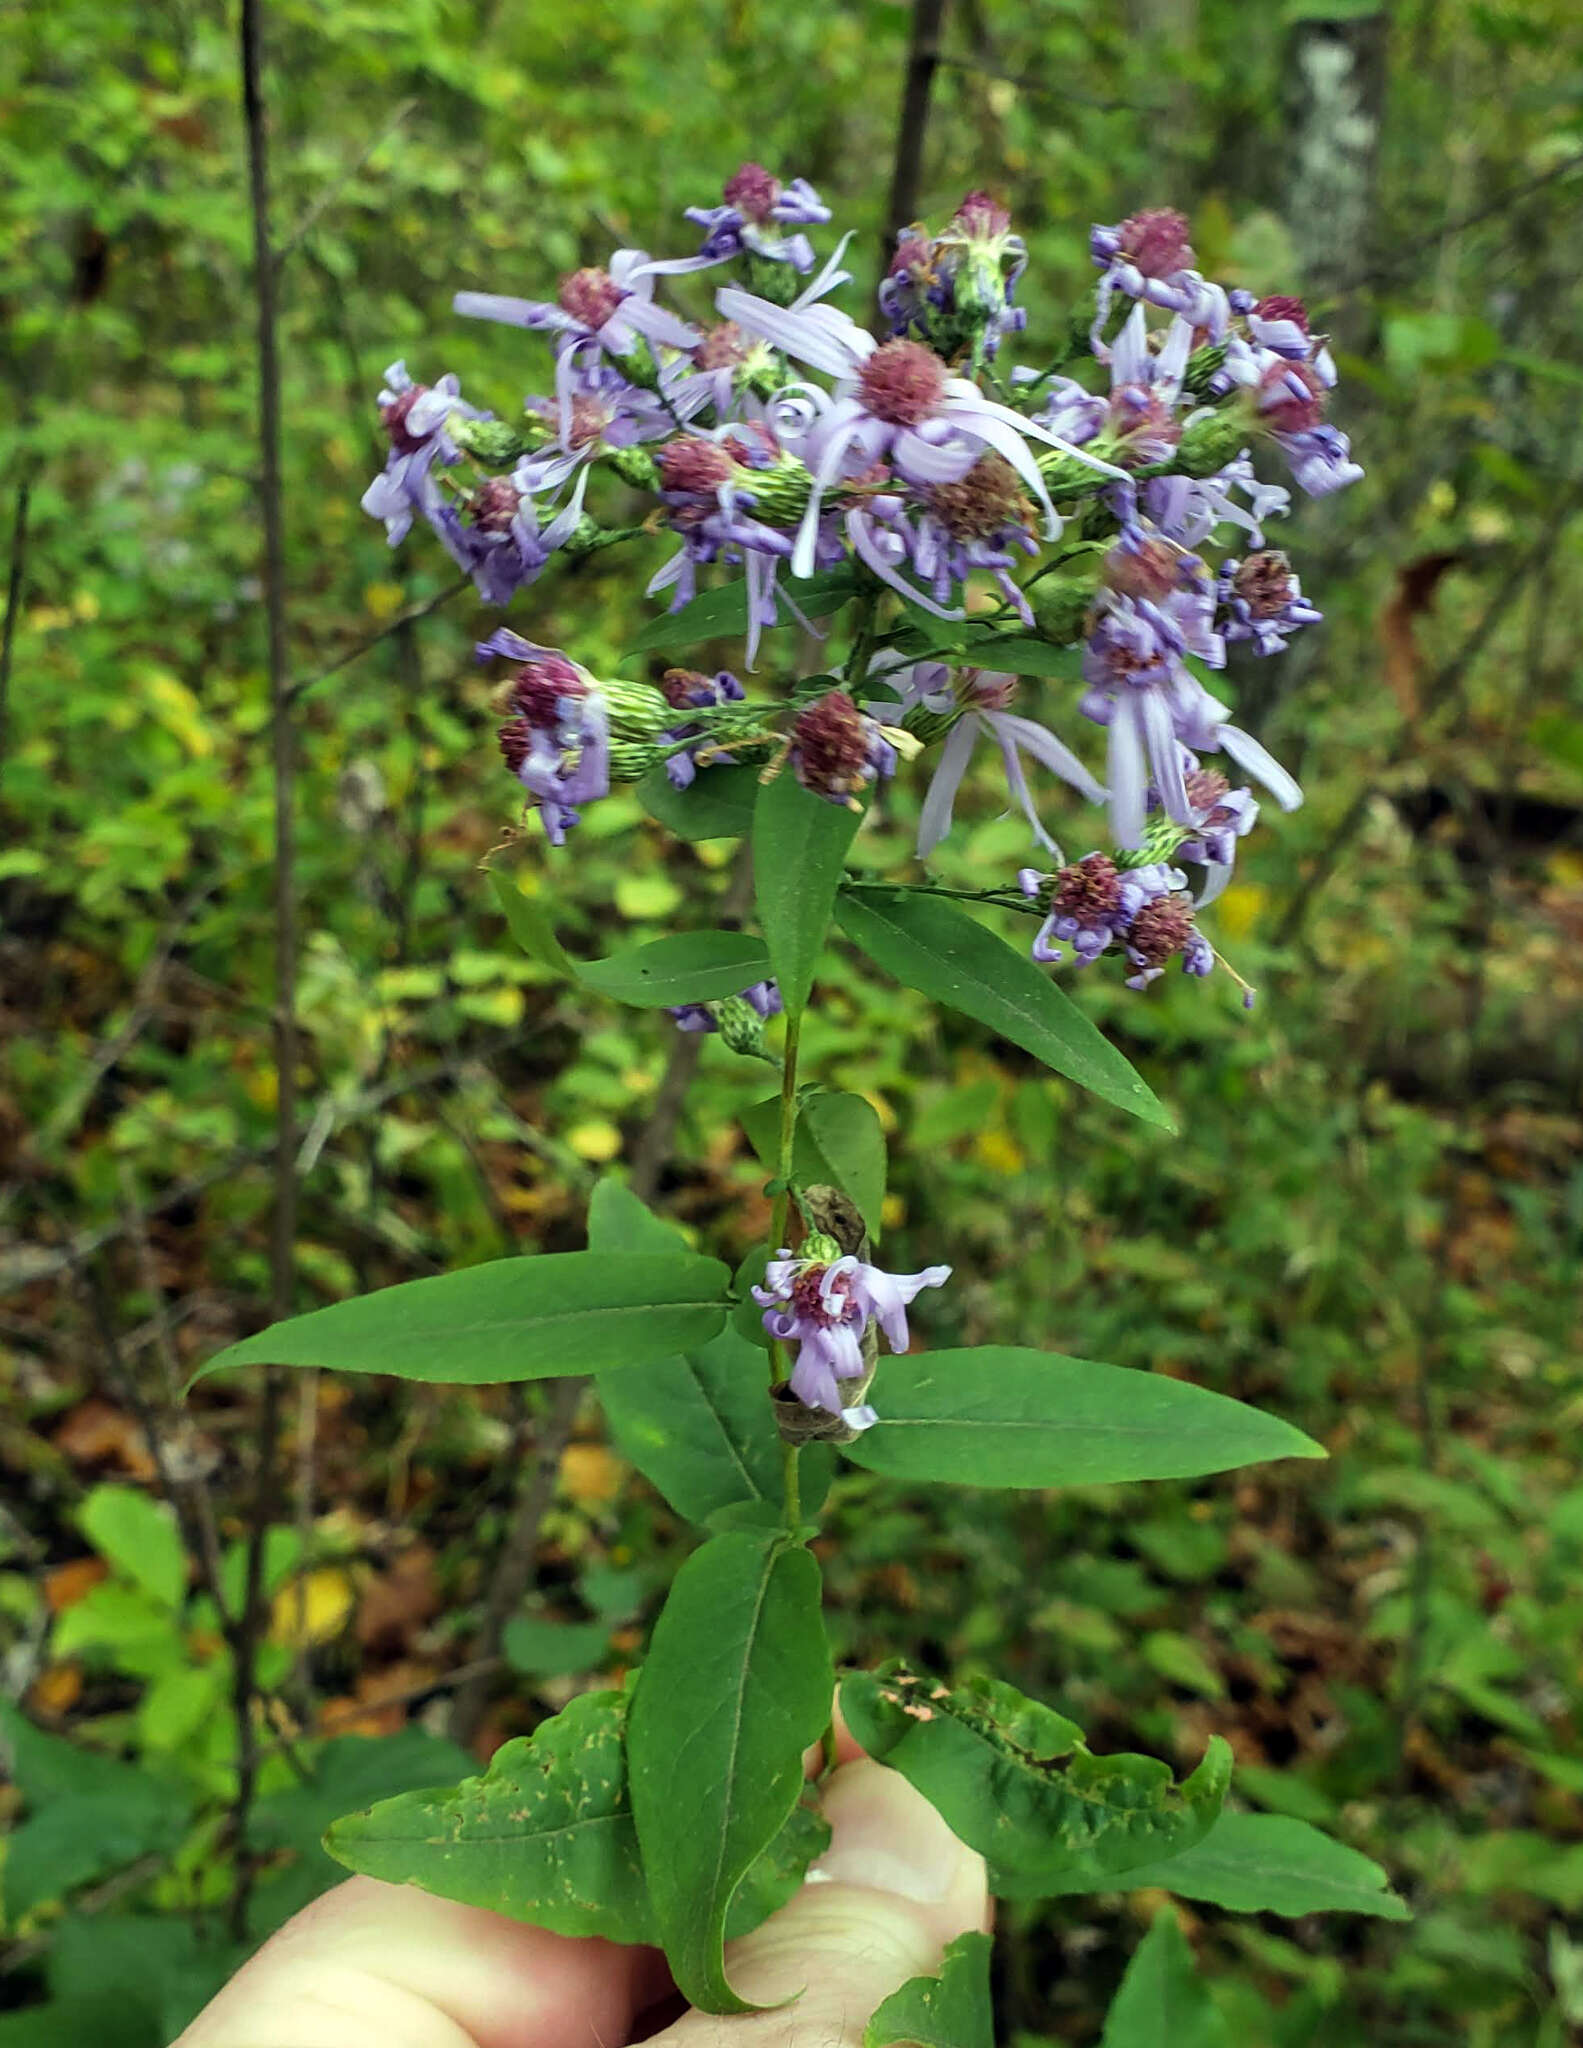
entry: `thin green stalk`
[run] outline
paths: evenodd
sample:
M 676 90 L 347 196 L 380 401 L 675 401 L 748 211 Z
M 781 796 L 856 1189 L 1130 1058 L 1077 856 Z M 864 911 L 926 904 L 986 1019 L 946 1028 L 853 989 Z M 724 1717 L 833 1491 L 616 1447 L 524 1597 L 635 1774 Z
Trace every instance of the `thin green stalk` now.
M 783 1456 L 785 1522 L 788 1531 L 795 1533 L 801 1525 L 800 1480 L 799 1470 L 800 1446 L 784 1442 L 782 1446 Z
M 776 1173 L 777 1186 L 772 1205 L 771 1250 L 773 1256 L 785 1243 L 789 1214 L 797 1109 L 797 1077 L 801 1012 L 788 1014 L 783 1057 L 780 1123 Z M 783 1442 L 785 1523 L 788 1530 L 795 1532 L 801 1525 L 799 1447 Z M 770 1385 L 777 1385 L 788 1376 L 789 1366 L 784 1346 L 777 1340 L 770 1345 Z

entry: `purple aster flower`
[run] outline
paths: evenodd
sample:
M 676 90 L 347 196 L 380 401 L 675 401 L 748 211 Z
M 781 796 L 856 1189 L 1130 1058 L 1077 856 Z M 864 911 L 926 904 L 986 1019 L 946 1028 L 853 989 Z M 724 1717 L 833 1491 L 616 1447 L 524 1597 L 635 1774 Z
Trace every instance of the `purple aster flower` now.
M 861 711 L 846 693 L 835 689 L 801 709 L 793 723 L 790 745 L 790 761 L 798 781 L 813 794 L 838 805 L 858 810 L 857 792 L 879 778 L 893 775 L 897 764 L 897 744 L 906 737 Z
M 648 595 L 670 589 L 674 611 L 695 596 L 697 567 L 721 560 L 743 564 L 748 605 L 747 663 L 753 665 L 762 631 L 778 622 L 778 568 L 793 555 L 794 537 L 782 521 L 795 519 L 810 489 L 806 471 L 784 452 L 767 419 L 745 422 L 714 433 L 681 436 L 657 450 L 661 499 L 667 522 L 681 538 L 681 549 L 649 580 Z M 795 617 L 802 618 L 791 600 L 779 594 Z M 759 516 L 761 502 L 775 520 Z
M 805 1406 L 840 1415 L 854 1427 L 867 1427 L 875 1418 L 871 1410 L 844 1407 L 839 1381 L 864 1379 L 869 1372 L 862 1353 L 862 1335 L 870 1320 L 877 1321 L 893 1352 L 905 1352 L 910 1340 L 905 1310 L 923 1289 L 942 1286 L 951 1274 L 950 1266 L 934 1266 L 912 1275 L 890 1274 L 849 1254 L 841 1255 L 833 1239 L 809 1238 L 800 1257 L 783 1248 L 766 1268 L 763 1285 L 752 1287 L 754 1299 L 765 1309 L 764 1328 L 774 1339 L 799 1346 L 790 1377 L 791 1390 Z
M 1098 282 L 1096 316 L 1091 332 L 1091 345 L 1103 361 L 1106 353 L 1101 337 L 1114 292 L 1187 317 L 1191 327 L 1206 330 L 1211 341 L 1217 342 L 1225 335 L 1230 307 L 1223 289 L 1205 281 L 1196 269 L 1185 216 L 1172 210 L 1154 208 L 1133 215 L 1113 226 L 1094 226 L 1090 239 L 1091 256 L 1103 272 Z
M 745 692 L 738 678 L 724 670 L 711 678 L 696 671 L 673 667 L 664 674 L 660 687 L 668 702 L 676 709 L 703 709 L 743 700 Z M 698 752 L 707 746 L 714 765 L 733 765 L 734 757 L 709 745 L 705 729 L 694 720 L 673 726 L 663 737 L 666 745 L 698 735 L 700 744 L 668 755 L 666 763 L 668 778 L 677 789 L 685 789 L 695 780 Z
M 534 493 L 556 493 L 575 477 L 570 503 L 580 517 L 592 463 L 608 452 L 664 438 L 675 431 L 678 419 L 686 419 L 709 404 L 713 393 L 706 379 L 694 376 L 679 378 L 670 370 L 662 371 L 658 393 L 631 384 L 614 366 L 596 359 L 573 363 L 564 400 L 530 399 L 527 409 L 544 419 L 552 439 L 523 460 L 518 469 L 524 488 Z
M 1289 633 L 1321 620 L 1323 614 L 1302 595 L 1300 584 L 1284 551 L 1262 549 L 1241 560 L 1229 559 L 1223 563 L 1217 587 L 1222 631 L 1227 642 L 1249 642 L 1257 655 L 1270 655 L 1284 650 Z
M 1209 478 L 1169 476 L 1145 480 L 1137 494 L 1143 511 L 1165 537 L 1196 550 L 1218 524 L 1229 523 L 1244 528 L 1254 548 L 1263 545 L 1263 523 L 1269 518 L 1283 516 L 1289 509 L 1290 495 L 1284 486 L 1265 483 L 1256 474 L 1249 454 L 1245 451 Z M 1231 494 L 1235 490 L 1248 499 L 1247 506 L 1238 503 Z M 1129 506 L 1118 507 L 1124 517 L 1132 516 Z
M 787 186 L 757 163 L 745 162 L 723 187 L 723 204 L 714 208 L 688 207 L 685 217 L 707 230 L 699 256 L 710 265 L 742 255 L 785 265 L 804 275 L 812 269 L 817 258 L 808 237 L 798 231 L 787 235 L 784 229 L 828 223 L 832 215 L 807 180 L 797 179 Z
M 610 735 L 607 709 L 595 678 L 559 651 L 530 643 L 503 627 L 477 647 L 480 660 L 499 655 L 523 664 L 509 685 L 506 720 L 499 729 L 500 748 L 507 765 L 535 801 L 550 842 L 558 847 L 580 819 L 579 806 L 607 794 L 610 781 Z
M 920 710 L 928 720 L 949 721 L 941 757 L 921 807 L 916 853 L 923 860 L 951 829 L 955 799 L 979 738 L 988 737 L 1000 750 L 1009 792 L 1026 817 L 1039 844 L 1054 852 L 1056 844 L 1044 829 L 1036 811 L 1020 757 L 1025 752 L 1066 781 L 1090 802 L 1103 803 L 1106 793 L 1080 760 L 1041 724 L 1009 711 L 1018 685 L 1014 675 L 969 669 L 961 670 L 954 681 L 944 663 L 920 663 L 905 671 L 883 656 L 871 672 L 895 686 L 902 702 L 897 722 Z
M 1194 736 L 1219 728 L 1226 709 L 1187 668 L 1184 656 L 1193 653 L 1214 667 L 1224 664 L 1224 645 L 1214 630 L 1214 586 L 1203 561 L 1141 525 L 1128 527 L 1105 562 L 1108 591 L 1084 651 L 1083 673 L 1090 687 L 1079 704 L 1083 714 L 1109 729 L 1108 768 L 1111 819 L 1118 846 L 1141 846 L 1151 774 L 1169 816 L 1184 825 L 1192 821 L 1182 776 L 1180 743 L 1195 744 Z
M 1024 868 L 1017 878 L 1025 896 L 1045 907 L 1048 914 L 1032 944 L 1032 958 L 1044 964 L 1064 959 L 1063 946 L 1070 946 L 1080 967 L 1114 947 L 1123 951 L 1134 970 L 1126 985 L 1140 990 L 1157 978 L 1171 958 L 1181 956 L 1184 972 L 1201 976 L 1213 970 L 1214 953 L 1195 926 L 1193 902 L 1183 893 L 1186 876 L 1164 862 L 1119 869 L 1109 856 L 1097 851 L 1049 876 Z
M 814 481 L 792 562 L 793 574 L 806 577 L 816 565 L 823 498 L 846 477 L 884 461 L 904 484 L 921 487 L 961 481 L 986 448 L 1006 459 L 1044 510 L 1047 534 L 1053 539 L 1061 527 L 1028 441 L 1039 440 L 1115 476 L 1123 473 L 1090 458 L 1039 423 L 987 398 L 969 379 L 952 376 L 940 358 L 919 342 L 899 338 L 881 344 L 831 306 L 782 309 L 742 292 L 726 288 L 716 295 L 720 313 L 794 357 L 836 378 L 831 395 L 809 388 L 807 396 L 820 415 L 804 452 Z M 893 564 L 880 556 L 870 560 L 869 529 L 848 524 L 856 548 L 879 574 L 893 582 Z
M 1134 309 L 1116 339 L 1110 359 L 1112 387 L 1107 413 L 1107 443 L 1119 462 L 1128 468 L 1144 467 L 1168 461 L 1176 450 L 1183 429 L 1176 412 L 1193 340 L 1193 323 L 1180 315 L 1171 322 L 1157 351 L 1153 347 L 1142 304 Z
M 417 512 L 432 522 L 442 501 L 430 472 L 436 461 L 450 466 L 460 460 L 460 452 L 445 430 L 453 413 L 475 420 L 489 416 L 461 399 L 459 379 L 453 374 L 444 375 L 433 388 L 413 382 L 402 361 L 388 367 L 378 399 L 381 421 L 391 445 L 384 471 L 371 483 L 361 499 L 362 510 L 385 523 L 389 544 L 395 546 L 405 537 Z
M 916 489 L 897 503 L 897 512 L 882 529 L 870 528 L 876 545 L 895 556 L 897 567 L 909 569 L 926 588 L 920 589 L 897 574 L 886 578 L 912 601 L 941 616 L 961 617 L 961 607 L 950 605 L 962 585 L 975 573 L 988 573 L 1031 630 L 1035 622 L 1031 605 L 1010 572 L 1022 557 L 1037 556 L 1040 547 L 1033 530 L 1034 508 L 1011 467 L 1001 456 L 988 452 L 959 480 Z
M 1013 304 L 1015 289 L 1028 261 L 1025 241 L 1011 231 L 1010 213 L 987 193 L 975 192 L 966 196 L 946 229 L 936 238 L 917 225 L 903 232 L 887 275 L 879 287 L 879 303 L 894 336 L 912 335 L 952 358 L 971 350 L 976 360 L 993 359 L 1003 336 L 1026 326 L 1026 312 Z
M 557 338 L 556 395 L 562 437 L 569 435 L 579 367 L 604 355 L 619 363 L 634 354 L 641 338 L 657 351 L 661 346 L 688 352 L 701 340 L 697 330 L 653 302 L 656 277 L 699 267 L 695 259 L 655 263 L 642 250 L 616 250 L 608 269 L 588 266 L 562 278 L 556 301 L 542 302 L 479 292 L 460 292 L 452 300 L 456 313 L 555 334 Z
M 1191 836 L 1183 840 L 1176 850 L 1180 858 L 1206 868 L 1205 882 L 1196 899 L 1199 909 L 1217 899 L 1230 881 L 1234 868 L 1237 841 L 1251 830 L 1258 817 L 1259 805 L 1248 788 L 1233 789 L 1225 776 L 1215 770 L 1202 768 L 1190 752 L 1184 761 L 1184 779 L 1195 822 Z
M 678 1029 L 685 1032 L 712 1033 L 721 1030 L 721 1023 L 715 1006 L 699 1003 L 668 1006 L 668 1013 L 674 1020 Z M 746 1003 L 763 1022 L 782 1012 L 784 1005 L 777 983 L 771 978 L 756 983 L 743 991 L 737 1000 Z
M 1365 473 L 1363 467 L 1352 460 L 1348 437 L 1337 428 L 1324 424 L 1293 434 L 1277 433 L 1274 437 L 1288 460 L 1294 480 L 1308 496 L 1326 497 L 1360 480 Z
M 1018 882 L 1023 894 L 1046 909 L 1047 915 L 1031 946 L 1032 958 L 1044 965 L 1064 959 L 1063 946 L 1072 946 L 1079 965 L 1086 965 L 1120 940 L 1138 912 L 1147 901 L 1185 886 L 1185 875 L 1163 863 L 1152 863 L 1120 871 L 1108 855 L 1096 851 L 1048 876 L 1028 867 L 1019 871 Z
M 1052 431 L 1073 445 L 1081 447 L 1096 438 L 1107 425 L 1110 408 L 1106 398 L 1090 392 L 1074 378 L 1057 375 L 1051 380 L 1048 395 L 1038 414 L 1039 419 Z
M 511 476 L 490 478 L 456 504 L 440 499 L 431 512 L 431 521 L 454 562 L 473 578 L 479 594 L 486 602 L 503 608 L 518 589 L 533 583 L 556 551 L 569 540 L 580 520 L 581 503 L 570 505 L 541 526 L 532 495 L 531 458 L 520 463 Z

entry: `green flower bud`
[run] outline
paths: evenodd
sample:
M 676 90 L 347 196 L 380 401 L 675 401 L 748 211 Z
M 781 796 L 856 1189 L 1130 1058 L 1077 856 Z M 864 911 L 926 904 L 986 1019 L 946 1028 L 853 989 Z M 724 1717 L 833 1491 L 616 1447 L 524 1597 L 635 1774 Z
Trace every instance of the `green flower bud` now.
M 652 455 L 642 448 L 634 447 L 609 451 L 604 459 L 620 478 L 637 489 L 655 493 L 659 487 L 659 474 Z
M 543 443 L 549 433 L 543 422 L 530 418 L 517 425 L 497 420 L 471 420 L 455 413 L 447 422 L 447 432 L 459 448 L 488 468 L 506 470 Z
M 1213 475 L 1236 457 L 1247 444 L 1253 429 L 1242 406 L 1234 406 L 1188 421 L 1175 456 L 1169 463 L 1160 466 L 1159 473 L 1167 471 L 1198 477 Z
M 767 524 L 778 526 L 794 526 L 801 518 L 811 495 L 812 479 L 806 467 L 794 458 L 786 457 L 765 470 L 748 470 L 743 472 L 742 490 L 753 497 L 755 515 Z
M 1083 638 L 1088 613 L 1094 597 L 1094 584 L 1077 578 L 1055 576 L 1042 579 L 1033 592 L 1035 617 L 1040 633 L 1046 639 L 1063 647 Z
M 725 998 L 710 1005 L 716 1019 L 721 1040 L 733 1052 L 778 1064 L 765 1045 L 764 1020 L 750 1002 L 740 995 Z
M 800 1248 L 798 1256 L 803 1259 L 823 1264 L 832 1263 L 843 1255 L 841 1244 L 835 1237 L 824 1231 L 814 1230 L 809 1232 Z
M 612 739 L 651 740 L 677 723 L 677 713 L 662 692 L 648 684 L 617 679 L 600 679 L 599 688 L 609 714 Z
M 1135 869 L 1170 860 L 1183 843 L 1194 836 L 1193 828 L 1184 826 L 1164 815 L 1159 815 L 1150 819 L 1145 826 L 1142 845 L 1137 849 L 1116 850 L 1113 856 L 1114 864 L 1118 870 Z
M 1203 346 L 1193 352 L 1188 361 L 1184 375 L 1183 388 L 1189 397 L 1202 401 L 1211 397 L 1210 380 L 1224 363 L 1227 351 L 1223 343 Z

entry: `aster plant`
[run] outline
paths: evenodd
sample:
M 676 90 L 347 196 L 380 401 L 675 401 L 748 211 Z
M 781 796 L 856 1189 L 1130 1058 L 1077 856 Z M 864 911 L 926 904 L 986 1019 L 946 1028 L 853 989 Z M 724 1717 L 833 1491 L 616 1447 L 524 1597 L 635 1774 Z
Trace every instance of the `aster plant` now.
M 533 865 L 552 871 L 589 808 L 620 783 L 682 839 L 741 837 L 752 856 L 756 931 L 691 929 L 594 961 L 569 956 L 544 909 L 554 893 L 517 867 L 494 878 L 517 940 L 593 996 L 649 1008 L 779 1072 L 779 1090 L 742 1114 L 771 1178 L 768 1240 L 734 1275 L 610 1178 L 593 1195 L 586 1251 L 508 1259 L 334 1305 L 251 1336 L 211 1362 L 326 1366 L 466 1384 L 594 1374 L 616 1444 L 703 1538 L 674 1582 L 642 1667 L 623 1689 L 588 1692 L 461 1786 L 393 1800 L 332 1827 L 327 1845 L 347 1866 L 568 1932 L 663 1945 L 679 1990 L 709 2011 L 742 2012 L 723 1946 L 786 1899 L 822 1850 L 816 1783 L 835 1758 L 832 1699 L 863 1747 L 930 1797 L 1010 1899 L 1155 1885 L 1235 1909 L 1401 1911 L 1376 1867 L 1301 1823 L 1227 1808 L 1231 1752 L 1217 1737 L 1187 1777 L 1146 1756 L 1094 1754 L 1074 1722 L 990 1677 L 832 1669 L 811 1535 L 836 1460 L 910 1483 L 1040 1488 L 1193 1476 L 1321 1449 L 1286 1423 L 1182 1380 L 1000 1345 L 929 1349 L 950 1264 L 901 1273 L 881 1262 L 885 1145 L 873 1107 L 806 1072 L 800 1038 L 832 932 L 893 978 L 979 1021 L 1120 1110 L 1170 1127 L 1155 1095 L 1050 975 L 1106 963 L 1139 992 L 1170 970 L 1210 978 L 1220 956 L 1202 921 L 1261 812 L 1253 786 L 1288 810 L 1302 793 L 1218 693 L 1229 645 L 1268 658 L 1320 618 L 1264 529 L 1290 507 L 1277 471 L 1319 496 L 1360 473 L 1328 413 L 1336 369 L 1300 302 L 1228 290 L 1199 273 L 1182 216 L 1156 210 L 1092 231 L 1097 290 L 1041 347 L 1016 300 L 1028 252 L 999 203 L 974 192 L 940 230 L 908 228 L 880 285 L 875 334 L 838 305 L 846 240 L 818 249 L 830 212 L 810 186 L 745 164 L 691 220 L 702 245 L 661 261 L 632 248 L 569 275 L 545 301 L 465 289 L 455 312 L 502 325 L 507 388 L 541 365 L 541 391 L 510 417 L 393 365 L 377 402 L 390 453 L 363 501 L 396 543 L 426 524 L 490 605 L 531 612 L 533 585 L 554 565 L 618 546 L 646 551 L 648 593 L 668 601 L 612 676 L 502 624 L 476 646 L 499 686 L 499 747 Z M 918 861 L 948 838 L 962 781 L 978 748 L 999 762 L 1039 864 L 946 892 L 927 875 L 859 879 L 848 863 L 866 812 L 897 779 L 923 776 Z M 1036 919 L 1029 950 L 1008 946 L 961 899 Z M 947 1959 L 962 1999 L 979 1999 L 986 1943 L 973 1936 Z M 1067 716 L 1063 737 L 1015 704 L 1030 680 Z M 727 670 L 670 665 L 726 639 L 741 649 Z M 812 639 L 824 669 L 789 677 L 785 649 Z

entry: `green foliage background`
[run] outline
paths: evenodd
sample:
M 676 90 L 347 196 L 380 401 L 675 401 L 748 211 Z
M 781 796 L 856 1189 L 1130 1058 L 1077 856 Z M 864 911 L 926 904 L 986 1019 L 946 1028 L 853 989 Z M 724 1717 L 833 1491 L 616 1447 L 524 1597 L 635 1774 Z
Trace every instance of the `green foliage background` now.
M 832 954 L 804 1040 L 815 1070 L 872 1100 L 892 1137 L 888 1262 L 956 1266 L 927 1315 L 929 1344 L 1018 1342 L 1175 1373 L 1272 1408 L 1326 1442 L 1333 1461 L 1155 1490 L 950 1501 L 846 1470 L 826 1510 L 836 1645 L 853 1657 L 992 1666 L 1077 1713 L 1095 1743 L 1196 1760 L 1213 1729 L 1231 1736 L 1245 1799 L 1321 1823 L 1388 1864 L 1415 1922 L 1203 1918 L 1195 1939 L 1212 1998 L 1239 2043 L 1561 2045 L 1583 2020 L 1583 1495 L 1577 1468 L 1583 1213 L 1583 686 L 1579 682 L 1583 38 L 1567 0 L 1402 0 L 1383 35 L 1383 121 L 1366 238 L 1316 308 L 1341 343 L 1341 406 L 1369 480 L 1292 522 L 1297 565 L 1328 619 L 1283 661 L 1232 673 L 1239 711 L 1305 779 L 1308 807 L 1260 830 L 1215 932 L 1262 999 L 1247 1017 L 1220 986 L 1169 979 L 1141 1000 L 1092 973 L 1080 996 L 1179 1118 L 1175 1141 L 1080 1097 L 1007 1046 Z M 136 1471 L 75 1453 L 64 1425 L 257 1326 L 266 1287 L 271 1112 L 268 719 L 258 598 L 252 304 L 233 22 L 213 5 L 65 0 L 0 16 L 1 533 L 31 486 L 0 792 L 0 1232 L 5 1690 L 62 1740 L 138 1766 L 113 1784 L 39 1749 L 15 1757 L 0 2042 L 86 2038 L 28 2004 L 70 1985 L 107 2043 L 162 2042 L 232 1960 L 216 1929 L 229 1878 L 217 1821 L 235 1754 L 215 1633 Z M 750 154 L 818 185 L 874 274 L 909 19 L 895 0 L 625 0 L 620 7 L 282 0 L 268 16 L 285 352 L 291 649 L 302 732 L 303 1305 L 520 1247 L 574 1248 L 593 1176 L 630 1157 L 669 1051 L 669 1025 L 563 986 L 512 946 L 478 865 L 513 819 L 470 643 L 485 617 L 468 596 L 400 625 L 449 586 L 449 565 L 418 539 L 393 556 L 356 501 L 382 457 L 371 398 L 393 357 L 509 409 L 545 376 L 537 342 L 450 315 L 455 287 L 532 292 L 617 242 L 686 249 L 681 212 Z M 1030 240 L 1030 327 L 1059 318 L 1088 280 L 1087 226 L 1149 203 L 1184 206 L 1209 274 L 1289 290 L 1305 252 L 1299 49 L 1317 10 L 1218 0 L 960 0 L 948 17 L 924 164 L 927 208 L 993 186 Z M 318 1392 L 316 1495 L 273 1559 L 280 1585 L 359 1584 L 422 1539 L 444 1595 L 419 1644 L 433 1673 L 462 1660 L 538 1413 L 530 1399 L 378 1383 Z M 572 1684 L 547 1625 L 580 1627 L 579 1670 L 619 1670 L 685 1545 L 643 1483 L 607 1460 L 598 1490 L 566 1470 L 496 1737 L 530 1727 Z M 330 1878 L 317 1833 L 358 1799 L 454 1774 L 441 1695 L 374 1746 L 312 1738 L 373 1657 L 349 1627 L 294 1628 L 285 1616 L 267 1677 L 321 1784 L 270 1758 L 258 1840 L 275 1854 L 255 1933 Z M 670 843 L 620 794 L 591 811 L 569 860 L 525 854 L 569 941 L 649 937 L 725 881 L 726 848 Z M 996 1960 L 1004 2034 L 1090 2042 L 1154 1899 L 1009 1910 Z M 707 1250 L 739 1258 L 764 1230 L 763 1171 L 733 1121 L 766 1087 L 709 1044 L 661 1199 Z M 642 620 L 640 555 L 600 558 L 534 592 L 534 633 L 608 672 Z M 163 1836 L 131 1873 L 49 1858 L 98 1824 L 51 1808 L 161 1783 Z M 217 1383 L 179 1448 L 211 1473 L 226 1545 L 240 1532 L 252 1396 Z M 940 864 L 950 883 L 1009 872 L 1023 843 L 985 778 Z M 902 791 L 865 837 L 877 871 L 904 862 L 916 798 Z M 109 1561 L 103 1585 L 56 1613 L 50 1570 L 89 1554 Z

